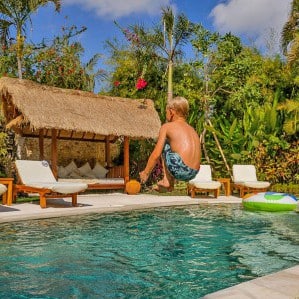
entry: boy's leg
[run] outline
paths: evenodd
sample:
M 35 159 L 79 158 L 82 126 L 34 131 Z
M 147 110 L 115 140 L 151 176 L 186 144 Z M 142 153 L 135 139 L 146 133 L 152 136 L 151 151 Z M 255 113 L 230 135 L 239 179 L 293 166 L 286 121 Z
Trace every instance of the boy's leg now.
M 168 189 L 168 191 L 172 191 L 174 186 L 174 179 L 171 174 L 170 174 L 168 170 L 164 159 L 162 157 L 162 165 L 163 175 L 163 179 L 161 180 L 157 183 L 159 189 L 159 186 L 163 187 Z

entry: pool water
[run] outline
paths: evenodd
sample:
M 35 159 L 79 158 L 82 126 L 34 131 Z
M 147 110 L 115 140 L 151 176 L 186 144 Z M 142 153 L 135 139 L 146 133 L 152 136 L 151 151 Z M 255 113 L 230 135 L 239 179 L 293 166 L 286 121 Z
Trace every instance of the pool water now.
M 1 285 L 0 290 L 1 298 L 189 298 L 199 298 L 204 295 L 239 283 L 299 264 L 299 214 L 293 212 L 273 213 L 244 211 L 237 205 L 216 206 L 212 205 L 175 208 L 166 208 L 109 214 L 98 214 L 1 224 L 0 240 Z

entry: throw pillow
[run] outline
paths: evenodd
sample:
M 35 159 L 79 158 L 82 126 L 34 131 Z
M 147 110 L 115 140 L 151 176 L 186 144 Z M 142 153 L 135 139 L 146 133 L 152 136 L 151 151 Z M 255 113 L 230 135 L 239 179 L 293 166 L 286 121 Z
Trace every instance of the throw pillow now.
M 91 172 L 92 169 L 91 168 L 88 162 L 87 161 L 84 165 L 78 168 L 79 172 L 82 176 L 86 176 L 87 174 Z
M 90 179 L 97 179 L 97 178 L 93 171 L 92 170 L 88 173 L 84 175 L 86 176 L 83 177 Z
M 82 179 L 82 175 L 80 173 L 78 169 L 75 169 L 75 170 L 71 172 L 68 176 L 68 178 L 78 179 Z
M 68 174 L 64 167 L 63 166 L 59 166 L 58 169 L 58 177 L 61 178 L 65 178 Z
M 92 170 L 92 171 L 95 175 L 97 178 L 102 179 L 100 178 L 105 178 L 107 173 L 108 173 L 108 170 L 102 166 L 102 165 L 97 162 L 93 169 Z
M 72 172 L 77 169 L 77 166 L 73 160 L 66 166 L 65 165 L 66 176 L 67 176 Z

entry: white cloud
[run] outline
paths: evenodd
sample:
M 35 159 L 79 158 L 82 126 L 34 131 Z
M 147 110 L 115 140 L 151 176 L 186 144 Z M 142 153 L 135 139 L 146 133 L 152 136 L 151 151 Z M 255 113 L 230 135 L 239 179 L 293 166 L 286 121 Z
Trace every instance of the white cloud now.
M 269 38 L 276 36 L 277 41 L 271 41 L 276 43 L 276 50 L 278 50 L 279 37 L 284 24 L 287 20 L 292 0 L 229 0 L 224 3 L 218 4 L 209 15 L 213 18 L 213 23 L 216 30 L 222 33 L 231 32 L 236 35 L 242 35 L 248 38 L 254 38 L 257 45 L 259 46 L 269 42 Z
M 69 5 L 74 4 L 78 4 L 84 9 L 95 12 L 99 16 L 113 19 L 121 17 L 128 16 L 133 13 L 140 13 L 144 14 L 153 15 L 157 14 L 161 11 L 161 7 L 165 6 L 170 5 L 170 0 L 65 0 L 63 3 Z

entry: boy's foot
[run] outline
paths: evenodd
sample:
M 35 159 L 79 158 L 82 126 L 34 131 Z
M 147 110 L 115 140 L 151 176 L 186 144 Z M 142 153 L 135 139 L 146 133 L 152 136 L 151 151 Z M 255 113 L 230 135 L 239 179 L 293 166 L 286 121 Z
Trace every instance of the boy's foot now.
M 173 187 L 171 186 L 166 187 L 166 186 L 161 185 L 157 184 L 157 185 L 153 187 L 153 190 L 158 192 L 161 193 L 171 192 L 173 191 Z

